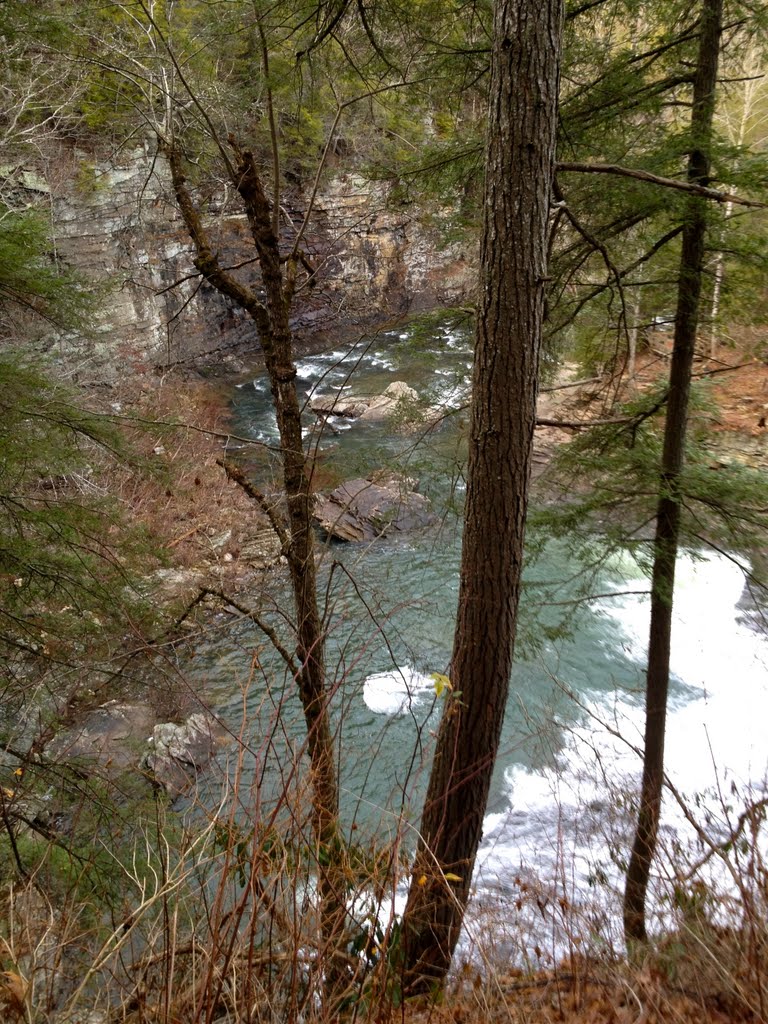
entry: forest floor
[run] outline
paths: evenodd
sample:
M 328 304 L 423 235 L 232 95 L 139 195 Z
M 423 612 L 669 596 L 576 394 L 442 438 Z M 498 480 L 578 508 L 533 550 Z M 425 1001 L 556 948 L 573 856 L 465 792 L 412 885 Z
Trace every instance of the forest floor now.
M 708 380 L 712 387 L 712 396 L 717 407 L 717 414 L 710 424 L 714 434 L 732 434 L 741 439 L 747 451 L 761 451 L 768 459 L 768 430 L 765 423 L 768 418 L 768 362 L 754 353 L 766 350 L 765 334 L 755 331 L 743 332 L 738 346 L 719 346 L 716 356 L 700 355 L 695 358 L 694 373 L 695 379 Z M 653 382 L 666 373 L 671 352 L 671 337 L 661 333 L 638 361 L 638 382 L 642 387 Z M 762 445 L 755 445 L 749 439 L 766 442 Z

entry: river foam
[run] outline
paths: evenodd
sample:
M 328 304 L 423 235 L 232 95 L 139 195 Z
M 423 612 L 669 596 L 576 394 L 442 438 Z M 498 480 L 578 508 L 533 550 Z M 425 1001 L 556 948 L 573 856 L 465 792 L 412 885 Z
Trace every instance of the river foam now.
M 644 713 L 639 695 L 617 685 L 613 691 L 574 687 L 572 713 L 556 723 L 560 743 L 552 761 L 535 771 L 512 759 L 503 771 L 504 807 L 487 815 L 474 878 L 475 897 L 468 910 L 462 942 L 464 956 L 475 959 L 492 934 L 498 955 L 530 963 L 554 961 L 578 949 L 622 950 L 620 907 L 625 861 L 632 833 L 634 796 L 639 786 Z M 750 628 L 739 607 L 744 586 L 743 570 L 727 556 L 685 554 L 679 561 L 673 632 L 672 670 L 675 676 L 668 716 L 666 770 L 677 797 L 666 791 L 650 911 L 658 924 L 670 924 L 675 867 L 705 850 L 686 816 L 692 814 L 714 844 L 726 839 L 744 804 L 766 792 L 765 723 L 768 719 L 768 639 Z M 407 665 L 367 677 L 363 687 L 363 701 L 373 713 L 400 717 L 428 694 L 434 701 L 434 678 Z M 594 602 L 594 609 L 643 678 L 650 607 L 646 597 L 630 595 Z M 714 893 L 727 890 L 728 872 L 715 857 L 702 875 Z M 619 586 L 640 573 L 630 562 L 615 566 Z M 395 913 L 399 912 L 405 894 L 402 888 L 397 893 Z M 568 677 L 558 680 L 564 692 L 571 693 Z
M 479 908 L 468 917 L 468 938 L 484 930 L 488 894 L 504 895 L 515 919 L 507 919 L 520 950 L 549 948 L 552 958 L 573 951 L 572 937 L 588 935 L 599 947 L 621 948 L 620 899 L 626 853 L 631 836 L 632 803 L 639 784 L 644 713 L 640 702 L 617 689 L 614 693 L 579 694 L 581 714 L 577 724 L 563 725 L 564 742 L 553 765 L 534 772 L 512 762 L 504 771 L 508 808 L 486 816 L 475 878 Z M 765 724 L 768 719 L 768 640 L 748 627 L 738 609 L 745 581 L 741 568 L 725 555 L 685 556 L 679 560 L 671 664 L 678 683 L 667 716 L 666 772 L 675 793 L 665 792 L 652 910 L 659 919 L 669 918 L 675 869 L 708 849 L 689 821 L 691 814 L 713 843 L 726 841 L 745 803 L 765 793 L 766 765 Z M 626 653 L 641 665 L 645 663 L 649 617 L 648 599 L 631 596 L 599 604 L 600 613 L 613 621 Z M 727 889 L 728 873 L 721 860 L 713 857 L 704 876 L 713 892 Z
M 435 684 L 434 678 L 430 675 L 422 673 L 407 665 L 371 675 L 365 679 L 363 686 L 363 699 L 367 707 L 375 713 L 394 716 L 405 714 L 413 710 L 414 704 L 419 698 L 431 694 L 434 698 Z

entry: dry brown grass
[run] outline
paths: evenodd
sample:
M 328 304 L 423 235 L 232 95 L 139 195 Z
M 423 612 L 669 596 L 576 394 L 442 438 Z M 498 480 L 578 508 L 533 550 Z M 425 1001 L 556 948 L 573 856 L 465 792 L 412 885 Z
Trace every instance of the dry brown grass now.
M 131 412 L 120 421 L 139 460 L 131 466 L 112 466 L 106 485 L 124 504 L 132 521 L 141 523 L 173 566 L 182 567 L 212 565 L 235 576 L 240 556 L 250 540 L 267 530 L 267 521 L 238 487 L 230 483 L 216 460 L 222 458 L 229 427 L 228 396 L 210 384 L 172 376 L 163 379 L 141 378 L 126 383 L 110 401 Z
M 451 988 L 442 1004 L 409 1015 L 414 1021 L 438 1024 L 481 1024 L 488 1021 L 513 1024 L 662 1024 L 725 1024 L 729 1022 L 764 1022 L 756 989 L 735 982 L 713 959 L 721 952 L 716 939 L 704 958 L 691 952 L 678 954 L 684 959 L 692 958 L 689 966 L 696 971 L 670 978 L 670 965 L 660 953 L 649 953 L 639 965 L 623 962 L 607 963 L 575 960 L 561 964 L 556 969 L 526 974 L 512 972 L 489 979 L 465 974 Z

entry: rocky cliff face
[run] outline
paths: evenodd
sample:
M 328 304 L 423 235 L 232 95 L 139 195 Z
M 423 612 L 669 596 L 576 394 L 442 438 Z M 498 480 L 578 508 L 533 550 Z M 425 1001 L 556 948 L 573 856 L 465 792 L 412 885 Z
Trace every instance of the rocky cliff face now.
M 59 165 L 51 195 L 58 251 L 71 263 L 107 285 L 103 315 L 90 339 L 68 339 L 64 348 L 97 376 L 178 366 L 238 371 L 259 357 L 253 323 L 193 273 L 191 244 L 174 204 L 169 172 L 164 160 L 148 144 L 114 160 L 97 162 L 82 153 L 64 155 L 71 168 Z M 297 299 L 294 323 L 299 348 L 350 337 L 372 325 L 425 309 L 468 302 L 472 297 L 474 253 L 457 244 L 442 245 L 438 231 L 424 227 L 413 208 L 388 209 L 385 189 L 351 177 L 339 177 L 320 195 L 305 240 L 309 257 L 318 272 L 318 286 Z M 211 235 L 227 265 L 246 264 L 236 272 L 251 281 L 256 273 L 247 225 L 231 192 L 211 190 L 204 200 Z M 304 214 L 304 197 L 296 190 L 281 199 L 287 243 Z

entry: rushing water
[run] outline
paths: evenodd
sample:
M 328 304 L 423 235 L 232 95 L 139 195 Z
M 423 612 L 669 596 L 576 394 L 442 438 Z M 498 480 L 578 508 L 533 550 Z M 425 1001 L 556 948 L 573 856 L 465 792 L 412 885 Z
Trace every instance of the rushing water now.
M 320 581 L 329 623 L 328 659 L 337 685 L 333 700 L 345 821 L 386 837 L 402 809 L 416 821 L 440 704 L 431 673 L 447 671 L 458 585 L 459 529 L 455 508 L 462 495 L 460 425 L 471 359 L 468 329 L 446 323 L 380 335 L 363 346 L 316 355 L 299 362 L 299 380 L 308 394 L 352 387 L 355 393 L 381 393 L 393 380 L 406 380 L 428 403 L 455 410 L 439 431 L 423 436 L 382 426 L 332 418 L 322 436 L 307 412 L 307 440 L 320 449 L 327 474 L 360 475 L 387 463 L 420 478 L 440 517 L 439 525 L 420 533 L 363 546 L 325 545 Z M 515 909 L 515 935 L 540 935 L 545 920 L 555 953 L 567 947 L 578 892 L 590 892 L 588 928 L 603 941 L 613 940 L 610 895 L 619 879 L 627 827 L 623 801 L 637 781 L 642 724 L 642 688 L 648 613 L 641 570 L 629 556 L 607 559 L 595 580 L 596 592 L 619 595 L 578 604 L 569 638 L 542 640 L 574 592 L 577 567 L 562 546 L 552 543 L 531 572 L 522 609 L 521 638 L 477 871 L 478 888 L 494 899 L 477 901 L 475 925 L 501 896 Z M 726 789 L 733 807 L 765 774 L 764 722 L 768 721 L 768 642 L 742 621 L 739 605 L 743 587 L 742 571 L 725 556 L 682 557 L 676 603 L 667 759 L 671 778 L 683 794 L 714 793 L 714 834 L 728 831 Z M 260 782 L 282 779 L 280 762 L 301 740 L 300 712 L 294 690 L 254 627 L 240 623 L 223 631 L 197 652 L 193 669 L 219 699 L 219 711 L 237 729 L 245 708 L 254 745 L 263 750 L 268 735 L 275 753 Z M 272 446 L 277 438 L 265 379 L 238 387 L 234 397 L 235 432 Z M 279 630 L 287 595 L 278 581 L 264 600 L 264 613 Z M 663 840 L 678 840 L 684 829 L 683 813 L 666 797 Z M 549 606 L 537 598 L 545 581 Z

